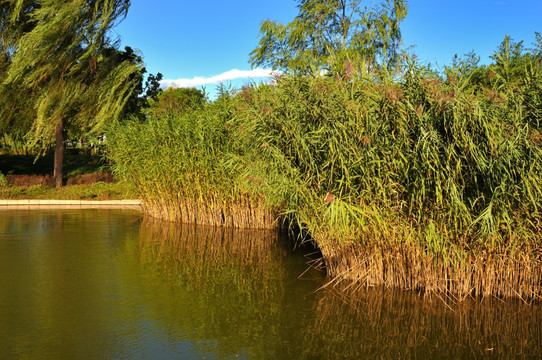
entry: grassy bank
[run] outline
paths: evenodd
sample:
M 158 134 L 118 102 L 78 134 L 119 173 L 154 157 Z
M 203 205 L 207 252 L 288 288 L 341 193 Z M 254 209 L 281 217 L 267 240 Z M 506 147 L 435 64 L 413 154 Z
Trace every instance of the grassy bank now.
M 528 300 L 542 296 L 542 227 L 540 207 L 542 196 L 542 68 L 540 55 L 517 53 L 515 59 L 505 48 L 492 66 L 472 68 L 461 62 L 438 74 L 408 58 L 393 72 L 348 71 L 327 77 L 283 76 L 272 85 L 248 86 L 233 96 L 223 96 L 216 102 L 191 112 L 152 118 L 145 124 L 130 123 L 112 132 L 110 155 L 115 162 L 117 175 L 134 183 L 152 214 L 175 220 L 253 228 L 264 217 L 263 223 L 276 223 L 278 215 L 307 238 L 313 239 L 322 252 L 328 273 L 334 281 L 348 280 L 357 286 L 383 285 L 422 291 L 440 291 L 454 297 L 479 296 L 519 297 Z M 254 211 L 265 214 L 252 217 Z
M 6 199 L 18 200 L 29 199 L 82 200 L 115 200 L 130 199 L 134 197 L 129 187 L 123 184 L 117 183 L 113 183 L 95 182 L 97 183 L 82 185 L 68 185 L 61 188 L 57 188 L 52 185 L 9 186 L 0 186 L 0 199 Z
M 68 154 L 65 169 L 65 186 L 56 189 L 51 173 L 53 166 L 53 157 L 49 155 L 37 158 L 33 155 L 24 155 L 2 154 L 0 158 L 0 199 L 48 199 L 71 200 L 113 200 L 130 198 L 134 196 L 129 185 L 115 181 L 112 175 L 107 169 L 100 157 L 77 154 Z

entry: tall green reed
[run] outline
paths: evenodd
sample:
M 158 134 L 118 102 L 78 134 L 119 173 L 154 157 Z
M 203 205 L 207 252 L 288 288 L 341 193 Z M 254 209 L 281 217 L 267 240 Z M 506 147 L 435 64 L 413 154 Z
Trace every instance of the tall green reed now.
M 503 256 L 527 254 L 529 264 L 539 264 L 541 217 L 539 206 L 542 199 L 542 154 L 538 114 L 542 106 L 537 90 L 540 86 L 540 63 L 529 62 L 521 76 L 504 83 L 503 77 L 490 77 L 505 65 L 497 63 L 487 70 L 487 84 L 476 83 L 470 78 L 442 77 L 408 58 L 400 69 L 401 75 L 383 72 L 354 80 L 339 78 L 281 77 L 275 85 L 244 89 L 233 123 L 246 132 L 248 155 L 231 155 L 231 165 L 251 181 L 245 185 L 255 193 L 264 193 L 269 204 L 283 206 L 285 215 L 316 240 L 328 262 L 335 274 L 352 269 L 357 245 L 398 251 L 406 244 L 430 259 L 427 266 L 439 261 L 454 267 L 470 267 L 469 255 L 495 252 Z M 373 250 L 360 255 L 361 262 L 375 254 Z M 449 281 L 437 286 L 451 287 Z
M 407 57 L 399 68 L 370 74 L 364 71 L 320 77 L 280 76 L 270 85 L 246 86 L 236 94 L 227 94 L 197 110 L 152 117 L 145 123 L 130 121 L 113 128 L 108 136 L 111 157 L 118 175 L 136 184 L 149 211 L 157 216 L 174 220 L 243 227 L 276 227 L 280 208 L 280 218 L 313 239 L 321 249 L 329 272 L 336 279 L 351 279 L 363 285 L 378 284 L 424 290 L 439 290 L 462 296 L 470 294 L 533 297 L 542 295 L 541 251 L 542 149 L 541 111 L 542 67 L 538 57 L 519 54 L 515 57 L 497 56 L 495 63 L 485 67 L 450 67 L 441 75 Z
M 242 191 L 237 181 L 238 174 L 224 165 L 225 155 L 231 152 L 238 152 L 239 142 L 230 129 L 228 123 L 233 103 L 227 95 L 215 102 L 194 110 L 182 113 L 170 112 L 166 114 L 150 114 L 146 122 L 132 119 L 111 127 L 108 134 L 108 156 L 114 162 L 113 170 L 118 177 L 133 184 L 143 201 L 147 212 L 156 217 L 174 221 L 191 222 L 202 224 L 241 227 L 273 227 L 277 224 L 271 210 L 259 206 L 260 200 L 257 196 L 250 197 Z

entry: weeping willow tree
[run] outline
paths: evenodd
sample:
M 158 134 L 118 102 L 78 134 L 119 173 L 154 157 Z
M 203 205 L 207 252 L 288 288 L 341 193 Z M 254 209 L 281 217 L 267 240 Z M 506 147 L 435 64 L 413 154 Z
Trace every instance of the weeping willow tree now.
M 397 59 L 397 51 L 401 41 L 400 24 L 407 14 L 406 0 L 363 1 L 359 0 L 298 0 L 299 13 L 293 21 L 287 24 L 283 24 L 270 20 L 263 21 L 260 30 L 260 40 L 257 48 L 250 53 L 250 62 L 253 67 L 264 66 L 283 71 L 298 74 L 319 74 L 323 72 L 336 72 L 344 69 L 344 64 L 347 63 L 347 71 L 351 72 L 352 63 L 363 64 L 364 69 L 374 69 L 377 64 L 394 64 Z
M 32 118 L 35 118 L 35 110 L 31 102 L 32 95 L 29 90 L 23 91 L 12 86 L 2 90 L 0 98 L 0 139 L 18 150 L 26 150 L 23 139 L 31 127 Z M 29 15 L 38 5 L 35 0 L 28 0 L 17 2 L 14 0 L 0 0 L 0 85 L 4 82 L 15 52 L 17 42 L 27 33 L 32 30 L 34 23 L 29 20 Z M 15 19 L 14 15 L 15 13 L 19 14 Z
M 31 102 L 37 113 L 32 123 L 28 139 L 31 144 L 45 149 L 55 144 L 54 178 L 57 186 L 62 186 L 62 170 L 66 131 L 77 131 L 83 134 L 98 133 L 106 123 L 121 117 L 128 100 L 141 78 L 143 67 L 141 63 L 117 50 L 117 44 L 108 36 L 110 31 L 126 14 L 130 4 L 130 0 L 38 0 L 30 13 L 25 15 L 33 26 L 31 30 L 20 37 L 14 46 L 14 52 L 1 88 L 3 92 L 17 89 L 21 92 L 31 92 L 33 96 Z M 21 0 L 12 0 L 14 6 L 10 20 L 12 22 L 20 21 L 24 6 L 29 1 Z

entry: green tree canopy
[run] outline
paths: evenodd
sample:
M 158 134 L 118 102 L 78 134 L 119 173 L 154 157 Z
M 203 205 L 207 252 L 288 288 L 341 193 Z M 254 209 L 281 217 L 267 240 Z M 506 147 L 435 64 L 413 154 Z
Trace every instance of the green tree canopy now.
M 31 30 L 35 26 L 35 22 L 29 21 L 29 15 L 38 5 L 36 0 L 27 0 L 18 2 L 14 0 L 0 0 L 0 85 L 5 80 L 16 49 L 16 45 L 20 38 Z M 23 139 L 30 129 L 32 121 L 35 117 L 36 112 L 32 103 L 33 93 L 31 89 L 21 89 L 16 86 L 9 86 L 2 91 L 0 99 L 0 137 L 8 137 L 21 145 L 23 144 Z
M 342 65 L 346 60 L 362 62 L 373 68 L 378 62 L 391 63 L 396 61 L 398 47 L 401 41 L 400 24 L 407 14 L 406 0 L 384 0 L 375 4 L 370 8 L 361 6 L 363 0 L 298 0 L 299 13 L 293 21 L 285 25 L 268 19 L 261 23 L 259 46 L 250 53 L 250 62 L 253 67 L 260 66 L 270 67 L 277 70 L 299 73 L 318 73 L 332 70 L 336 64 Z
M 14 45 L 14 52 L 2 85 L 2 93 L 12 90 L 34 92 L 33 105 L 36 110 L 36 115 L 31 128 L 31 143 L 47 147 L 56 142 L 54 175 L 57 186 L 62 185 L 62 168 L 64 145 L 64 132 L 67 127 L 80 129 L 81 133 L 99 132 L 105 124 L 122 116 L 127 102 L 141 78 L 136 75 L 141 73 L 142 64 L 132 58 L 127 58 L 117 50 L 117 44 L 109 36 L 110 29 L 127 14 L 130 0 L 41 0 L 28 13 L 28 22 L 34 25 L 32 29 L 20 37 Z M 28 2 L 24 0 L 12 0 L 16 9 L 20 9 Z
M 136 117 L 143 121 L 145 117 L 145 110 L 150 106 L 149 102 L 157 97 L 162 90 L 160 85 L 163 75 L 160 73 L 148 75 L 145 81 L 144 81 L 146 70 L 144 67 L 140 67 L 139 71 L 131 75 L 137 80 L 134 89 L 129 97 L 124 110 L 125 117 Z M 135 52 L 131 47 L 125 47 L 125 51 L 119 51 L 118 55 L 121 61 L 130 61 L 135 64 L 141 64 L 143 61 L 140 55 Z
M 184 113 L 191 109 L 194 109 L 202 106 L 205 101 L 205 95 L 201 90 L 194 88 L 169 88 L 157 94 L 156 99 L 149 99 L 149 108 L 147 111 L 148 114 L 164 116 L 171 112 L 180 113 Z

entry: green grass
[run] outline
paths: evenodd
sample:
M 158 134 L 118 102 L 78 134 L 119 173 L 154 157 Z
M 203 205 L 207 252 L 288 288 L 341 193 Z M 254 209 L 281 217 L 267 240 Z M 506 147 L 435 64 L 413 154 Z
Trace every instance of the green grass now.
M 74 182 L 83 177 L 84 184 L 72 184 L 57 188 L 51 185 L 35 183 L 43 183 L 52 172 L 54 159 L 52 153 L 38 158 L 33 155 L 22 155 L 4 154 L 0 155 L 0 199 L 48 199 L 71 200 L 114 200 L 132 198 L 136 196 L 131 187 L 121 182 L 106 182 L 98 180 L 104 177 L 104 169 L 108 168 L 102 158 L 85 154 L 69 153 L 65 155 L 64 173 L 68 183 Z M 17 186 L 8 186 L 6 176 L 24 176 L 26 184 Z
M 4 187 L 0 186 L 0 199 L 41 199 L 64 200 L 115 200 L 130 199 L 135 197 L 135 195 L 126 184 L 120 183 L 107 183 L 100 182 L 88 185 L 70 185 L 59 188 L 52 186 L 40 185 L 36 185 L 25 187 Z

